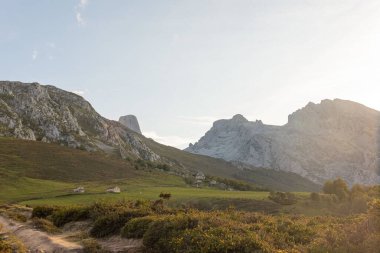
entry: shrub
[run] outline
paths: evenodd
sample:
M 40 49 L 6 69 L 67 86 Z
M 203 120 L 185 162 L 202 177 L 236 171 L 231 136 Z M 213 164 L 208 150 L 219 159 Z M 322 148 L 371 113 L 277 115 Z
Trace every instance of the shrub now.
M 142 238 L 144 234 L 147 230 L 152 222 L 156 220 L 153 216 L 146 216 L 148 217 L 134 218 L 127 222 L 123 228 L 121 230 L 121 236 L 127 238 Z
M 165 171 L 170 171 L 170 166 L 166 164 L 159 164 L 158 163 L 157 168 Z
M 112 234 L 119 233 L 121 228 L 130 220 L 133 218 L 141 217 L 149 215 L 148 211 L 142 210 L 128 210 L 120 213 L 116 213 L 108 214 L 104 216 L 100 217 L 95 221 L 94 225 L 90 231 L 90 234 L 95 237 L 104 237 Z
M 171 194 L 169 193 L 160 193 L 159 198 L 166 199 L 164 200 L 169 200 L 171 198 Z
M 350 192 L 349 191 L 347 184 L 343 179 L 339 178 L 333 181 L 326 181 L 323 187 L 323 192 L 327 194 L 334 194 L 340 199 L 338 200 L 343 200 L 347 198 L 348 197 Z
M 32 214 L 32 218 L 34 217 L 41 218 L 45 218 L 53 213 L 56 209 L 55 207 L 45 206 L 38 206 L 34 208 L 33 209 Z
M 267 197 L 271 200 L 282 205 L 291 205 L 296 203 L 297 201 L 295 194 L 288 192 L 270 192 L 270 195 Z
M 69 207 L 67 208 L 66 208 L 55 210 L 51 216 L 51 218 L 55 226 L 59 227 L 69 222 L 83 220 L 85 220 L 89 218 L 89 209 L 84 207 Z
M 96 240 L 92 239 L 86 239 L 82 241 L 83 247 L 83 253 L 111 253 L 111 252 L 102 248 L 102 247 Z
M 320 201 L 320 197 L 319 193 L 312 192 L 310 195 L 310 199 L 313 201 Z
M 8 210 L 5 212 L 8 217 L 16 221 L 22 222 L 26 222 L 27 221 L 27 217 L 25 215 L 21 214 L 16 211 L 12 210 Z
M 172 238 L 168 244 L 173 248 L 171 252 L 192 253 L 202 252 L 207 253 L 214 253 L 225 252 L 230 253 L 237 252 L 241 253 L 262 252 L 260 253 L 269 252 L 273 252 L 268 244 L 262 240 L 255 233 L 244 231 L 238 231 L 231 228 L 223 227 L 212 227 L 205 229 L 198 227 L 192 230 L 185 230 L 177 236 Z
M 0 252 L 3 253 L 15 253 L 13 252 L 22 253 L 26 253 L 27 251 L 25 247 L 20 240 L 13 236 L 10 236 L 6 238 L 2 238 L 2 235 L 0 235 Z
M 170 252 L 174 252 L 169 242 L 171 238 L 175 238 L 179 233 L 181 231 L 194 228 L 197 226 L 198 222 L 197 220 L 188 216 L 182 215 L 177 215 L 175 216 L 171 215 L 169 216 L 163 217 L 151 223 L 148 228 L 143 237 L 143 242 L 145 246 L 154 252 L 164 252 L 168 253 Z
M 59 230 L 52 222 L 48 220 L 43 218 L 38 218 L 36 217 L 32 219 L 32 223 L 34 227 L 35 228 L 39 230 L 44 231 L 50 233 L 55 233 L 60 232 L 60 228 Z
M 247 183 L 243 181 L 232 179 L 223 178 L 215 177 L 210 177 L 210 179 L 213 179 L 220 183 L 222 183 L 228 186 L 229 187 L 231 187 L 236 190 L 243 191 L 265 191 L 265 189 L 255 185 Z

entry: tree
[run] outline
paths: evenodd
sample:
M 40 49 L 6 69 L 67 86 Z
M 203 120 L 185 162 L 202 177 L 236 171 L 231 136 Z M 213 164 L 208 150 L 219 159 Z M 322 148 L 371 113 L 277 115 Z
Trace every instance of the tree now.
M 323 192 L 326 194 L 335 194 L 339 199 L 340 200 L 346 199 L 349 195 L 349 191 L 347 183 L 343 180 L 343 179 L 339 178 L 333 181 L 326 181 L 323 187 Z
M 326 181 L 323 187 L 323 192 L 326 194 L 334 194 L 334 190 L 333 183 L 331 180 L 327 180 L 329 181 Z

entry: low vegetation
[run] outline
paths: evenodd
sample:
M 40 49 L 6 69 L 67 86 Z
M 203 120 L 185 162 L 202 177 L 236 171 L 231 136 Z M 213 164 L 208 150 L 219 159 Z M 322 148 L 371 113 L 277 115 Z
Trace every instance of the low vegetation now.
M 22 253 L 26 253 L 27 251 L 25 247 L 21 241 L 15 237 L 11 235 L 5 234 L 2 233 L 2 226 L 0 223 L 0 252 L 3 253 L 15 253 L 13 252 Z
M 297 198 L 295 194 L 288 192 L 270 192 L 269 196 L 267 197 L 271 200 L 279 204 L 284 205 L 292 205 L 296 203 L 297 203 Z
M 42 218 L 33 218 L 32 221 L 33 227 L 41 231 L 43 231 L 49 233 L 56 233 L 60 232 L 60 229 L 54 225 L 52 221 Z
M 377 252 L 380 246 L 380 202 L 378 193 L 379 187 L 369 187 L 355 186 L 345 192 L 344 198 L 335 195 L 335 191 L 328 193 L 313 193 L 307 201 L 316 202 L 327 202 L 334 206 L 339 206 L 344 203 L 364 198 L 366 202 L 366 208 L 353 214 L 335 216 L 327 215 L 308 216 L 295 214 L 272 215 L 254 212 L 239 211 L 232 207 L 225 210 L 202 211 L 188 207 L 176 208 L 168 208 L 162 199 L 155 201 L 120 201 L 112 203 L 97 202 L 91 206 L 75 207 L 35 207 L 34 215 L 42 216 L 54 223 L 57 215 L 61 217 L 76 217 L 68 219 L 62 219 L 62 224 L 74 220 L 78 217 L 92 221 L 90 235 L 95 238 L 118 234 L 125 238 L 142 239 L 145 248 L 150 252 L 184 253 L 251 252 L 309 252 L 313 253 L 332 252 L 353 252 L 370 253 Z M 272 200 L 285 205 L 293 205 L 291 202 L 298 197 L 290 193 L 274 192 L 269 196 Z M 86 247 L 96 252 L 104 252 L 93 240 L 89 240 Z M 341 189 L 346 189 L 343 184 L 339 183 L 336 193 L 341 194 Z

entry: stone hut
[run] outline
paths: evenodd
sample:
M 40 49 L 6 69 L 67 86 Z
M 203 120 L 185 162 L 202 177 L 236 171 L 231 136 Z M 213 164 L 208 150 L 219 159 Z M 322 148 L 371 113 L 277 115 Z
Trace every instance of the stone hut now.
M 75 193 L 84 193 L 85 191 L 84 187 L 81 186 L 76 188 L 72 191 Z
M 117 186 L 109 188 L 106 190 L 106 192 L 111 193 L 120 193 L 121 191 L 119 187 Z
M 196 181 L 200 180 L 201 181 L 205 180 L 205 178 L 206 178 L 204 173 L 200 171 L 199 171 L 195 176 Z

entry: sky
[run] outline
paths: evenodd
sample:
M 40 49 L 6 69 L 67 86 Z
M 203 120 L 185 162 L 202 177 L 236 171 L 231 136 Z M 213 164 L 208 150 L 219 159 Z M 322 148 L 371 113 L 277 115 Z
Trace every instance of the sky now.
M 190 142 L 196 142 L 212 125 L 215 120 L 229 118 L 238 113 L 253 121 L 259 119 L 268 124 L 282 125 L 286 123 L 288 115 L 311 101 L 317 103 L 324 99 L 338 98 L 352 100 L 380 110 L 380 0 L 170 0 L 0 0 L 0 80 L 46 83 L 79 94 L 89 101 L 98 112 L 107 118 L 116 120 L 122 115 L 133 114 L 137 116 L 143 133 L 159 142 L 184 149 Z

